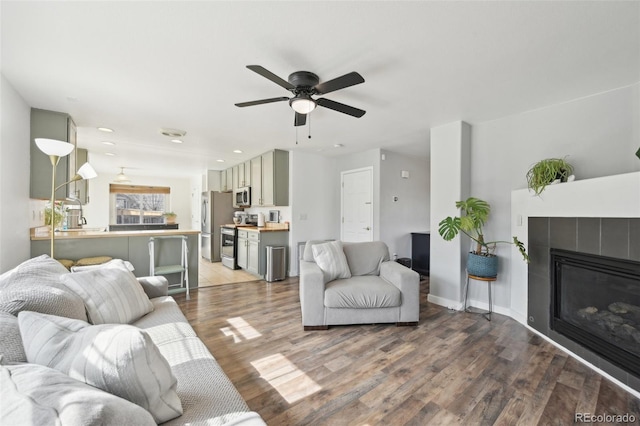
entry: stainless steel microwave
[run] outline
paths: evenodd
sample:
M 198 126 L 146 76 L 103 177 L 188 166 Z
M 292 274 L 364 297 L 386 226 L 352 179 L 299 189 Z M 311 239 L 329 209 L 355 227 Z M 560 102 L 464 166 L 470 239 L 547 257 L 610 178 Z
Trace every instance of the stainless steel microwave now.
M 235 190 L 234 195 L 235 205 L 239 207 L 251 207 L 251 187 L 243 187 Z

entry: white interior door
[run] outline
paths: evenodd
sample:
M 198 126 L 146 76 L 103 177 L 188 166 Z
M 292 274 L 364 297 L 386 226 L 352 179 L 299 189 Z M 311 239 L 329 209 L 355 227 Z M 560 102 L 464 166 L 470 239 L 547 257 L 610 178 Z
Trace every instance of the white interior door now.
M 354 242 L 373 241 L 373 172 L 372 168 L 365 168 L 341 173 L 342 177 L 342 213 L 341 236 L 342 241 Z

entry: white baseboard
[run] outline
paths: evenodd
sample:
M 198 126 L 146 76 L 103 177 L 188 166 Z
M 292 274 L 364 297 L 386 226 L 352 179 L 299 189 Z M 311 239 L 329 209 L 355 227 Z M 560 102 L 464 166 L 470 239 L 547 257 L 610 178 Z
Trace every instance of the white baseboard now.
M 429 294 L 428 297 L 428 301 L 435 304 L 446 307 L 453 310 L 459 311 L 463 310 L 463 302 L 457 301 L 436 296 Z M 472 299 L 468 300 L 468 307 L 473 307 L 479 309 L 488 311 L 489 308 L 488 303 Z M 506 308 L 501 306 L 493 305 L 493 312 L 499 314 L 507 316 L 512 317 L 512 311 L 508 308 Z

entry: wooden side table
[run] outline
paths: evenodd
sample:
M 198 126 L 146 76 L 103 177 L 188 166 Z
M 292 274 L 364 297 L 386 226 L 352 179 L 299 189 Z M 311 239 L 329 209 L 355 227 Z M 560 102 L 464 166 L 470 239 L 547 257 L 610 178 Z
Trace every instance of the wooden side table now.
M 483 277 L 472 275 L 467 273 L 466 287 L 465 291 L 464 306 L 464 312 L 471 312 L 467 306 L 468 297 L 469 283 L 471 279 L 478 281 L 482 281 L 487 283 L 488 295 L 489 310 L 485 312 L 474 312 L 482 314 L 488 321 L 491 321 L 492 307 L 492 303 L 491 286 L 492 282 L 496 281 L 498 277 Z

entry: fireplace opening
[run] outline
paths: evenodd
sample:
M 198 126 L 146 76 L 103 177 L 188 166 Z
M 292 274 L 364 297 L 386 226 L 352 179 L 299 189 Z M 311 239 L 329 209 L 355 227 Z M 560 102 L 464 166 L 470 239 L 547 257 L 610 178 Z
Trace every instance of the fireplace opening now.
M 556 249 L 551 249 L 551 329 L 582 345 L 635 376 L 640 377 L 640 262 L 626 260 Z

